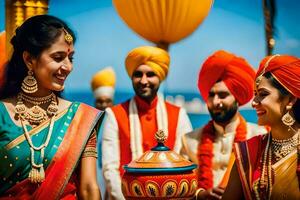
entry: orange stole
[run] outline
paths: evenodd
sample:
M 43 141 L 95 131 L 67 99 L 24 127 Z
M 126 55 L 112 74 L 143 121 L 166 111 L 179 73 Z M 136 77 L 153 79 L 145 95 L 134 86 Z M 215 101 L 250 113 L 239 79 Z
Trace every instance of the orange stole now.
M 201 188 L 205 189 L 209 189 L 213 188 L 214 183 L 213 182 L 213 146 L 215 139 L 216 136 L 213 124 L 213 123 L 212 119 L 208 124 L 204 126 L 201 138 L 199 138 L 201 142 L 200 143 L 199 141 L 197 154 L 199 162 L 199 166 L 198 187 Z M 236 128 L 236 134 L 233 142 L 237 142 L 246 140 L 247 132 L 247 125 L 245 119 L 239 114 L 240 123 L 239 124 Z M 229 169 L 227 170 L 225 174 L 225 179 L 224 176 L 219 185 L 219 186 L 224 188 L 227 186 L 228 178 L 228 174 L 231 169 L 233 165 L 234 161 L 235 158 L 231 154 L 230 160 L 228 164 Z
M 33 195 L 34 199 L 58 199 L 63 193 L 66 187 L 69 189 L 68 183 L 73 172 L 78 162 L 86 144 L 91 133 L 93 129 L 96 125 L 101 116 L 100 111 L 94 108 L 81 103 L 73 119 L 61 144 L 58 149 L 58 150 L 46 171 L 46 179 L 36 191 Z M 73 199 L 64 194 L 64 195 L 68 199 Z
M 120 145 L 120 166 L 119 168 L 121 176 L 123 175 L 124 171 L 122 167 L 124 164 L 128 164 L 132 159 L 132 153 L 130 147 L 130 139 L 129 114 L 129 101 L 124 102 L 124 103 L 114 106 L 111 108 L 116 118 L 118 125 Z M 151 126 L 149 122 L 143 123 L 143 121 L 148 117 L 141 117 L 140 112 L 139 113 L 139 118 L 141 123 L 143 142 L 142 144 L 144 152 L 149 150 L 157 144 L 155 140 L 154 135 L 157 130 L 156 116 L 156 112 L 151 113 Z M 168 127 L 169 135 L 167 140 L 165 144 L 171 149 L 173 149 L 175 143 L 176 137 L 176 131 L 178 122 L 179 112 L 180 108 L 169 103 L 165 101 L 168 118 Z M 144 125 L 147 124 L 147 126 Z

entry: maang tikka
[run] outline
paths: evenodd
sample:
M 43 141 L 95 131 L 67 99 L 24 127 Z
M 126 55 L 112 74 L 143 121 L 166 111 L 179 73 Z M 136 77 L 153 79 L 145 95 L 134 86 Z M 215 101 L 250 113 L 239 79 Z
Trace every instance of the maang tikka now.
M 266 71 L 266 67 L 267 68 L 269 64 L 272 59 L 278 56 L 281 56 L 278 54 L 274 54 L 276 55 L 273 55 L 268 59 L 264 65 L 264 66 L 261 72 L 257 77 L 255 81 L 255 84 L 256 88 L 258 87 L 262 79 L 262 78 Z
M 64 28 L 63 27 L 64 34 L 65 32 L 64 38 L 67 43 L 67 44 L 71 45 L 73 41 L 73 39 L 72 35 L 68 33 L 68 31 Z
M 25 93 L 35 93 L 38 89 L 37 82 L 34 76 L 33 77 L 33 72 L 32 70 L 28 70 L 28 75 L 24 78 L 22 83 L 21 88 Z

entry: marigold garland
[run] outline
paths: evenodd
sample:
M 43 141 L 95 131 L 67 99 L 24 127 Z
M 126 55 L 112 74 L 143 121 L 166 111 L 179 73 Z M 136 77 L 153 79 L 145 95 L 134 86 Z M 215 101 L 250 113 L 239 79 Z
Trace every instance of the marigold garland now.
M 202 133 L 202 137 L 200 138 L 201 142 L 199 142 L 197 154 L 199 165 L 198 187 L 206 189 L 213 188 L 213 183 L 212 160 L 214 155 L 213 154 L 213 144 L 215 140 L 216 135 L 215 133 L 215 129 L 213 125 L 213 120 L 211 120 L 203 129 Z M 234 142 L 238 142 L 246 140 L 247 131 L 245 119 L 240 115 L 239 116 L 240 122 L 236 129 L 236 133 L 235 137 Z

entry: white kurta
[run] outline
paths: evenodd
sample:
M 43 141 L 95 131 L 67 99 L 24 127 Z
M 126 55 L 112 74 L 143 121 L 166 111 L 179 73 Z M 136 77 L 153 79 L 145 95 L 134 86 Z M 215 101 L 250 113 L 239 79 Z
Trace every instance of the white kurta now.
M 112 199 L 124 200 L 124 198 L 121 189 L 121 179 L 119 170 L 120 160 L 120 153 L 119 142 L 120 144 L 118 129 L 118 124 L 115 116 L 112 110 L 109 107 L 106 111 L 106 118 L 104 122 L 103 134 L 102 149 L 102 156 L 103 174 L 107 189 Z M 182 147 L 182 141 L 181 139 L 184 133 L 192 131 L 192 127 L 190 121 L 186 112 L 184 109 L 180 108 L 177 127 L 176 132 L 176 138 L 173 150 L 178 153 Z M 124 145 L 128 145 L 128 148 L 130 148 L 130 144 L 121 144 Z
M 221 182 L 226 171 L 229 163 L 230 157 L 232 150 L 234 139 L 236 133 L 235 131 L 240 121 L 238 117 L 237 119 L 226 126 L 225 129 L 221 126 L 215 123 L 214 122 L 214 126 L 216 131 L 216 136 L 215 141 L 213 145 L 213 156 L 214 154 L 213 161 L 212 169 L 213 175 L 213 187 L 217 187 Z M 189 159 L 194 163 L 198 164 L 198 159 L 197 154 L 199 142 L 202 134 L 203 127 L 200 128 L 188 133 L 183 136 L 183 147 L 180 152 L 183 156 Z M 265 128 L 256 124 L 251 123 L 247 122 L 247 133 L 246 140 L 254 136 L 267 133 Z

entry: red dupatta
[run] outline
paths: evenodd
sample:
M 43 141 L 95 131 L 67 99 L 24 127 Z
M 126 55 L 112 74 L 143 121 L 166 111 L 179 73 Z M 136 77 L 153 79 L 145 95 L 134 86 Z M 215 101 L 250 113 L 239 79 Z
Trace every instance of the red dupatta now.
M 260 166 L 261 164 L 260 159 L 262 156 L 265 150 L 267 143 L 268 134 L 264 135 L 259 135 L 252 138 L 246 141 L 237 143 L 234 144 L 234 151 L 236 158 L 236 163 L 241 182 L 243 189 L 245 199 L 250 200 L 252 199 L 253 192 L 252 187 L 254 183 L 255 182 L 260 179 L 261 174 L 261 170 Z
M 6 192 L 6 196 L 0 198 L 1 200 L 12 199 L 60 199 L 61 195 L 66 191 L 73 191 L 74 185 L 69 183 L 70 178 L 78 162 L 88 140 L 91 133 L 96 125 L 102 114 L 99 110 L 96 109 L 85 104 L 80 104 L 76 113 L 71 123 L 68 128 L 64 138 L 55 155 L 51 162 L 46 171 L 46 177 L 41 185 L 31 184 L 27 178 L 25 180 L 17 184 Z M 62 199 L 76 199 L 76 196 L 69 196 L 64 194 L 65 198 Z M 12 195 L 13 197 L 9 196 Z

